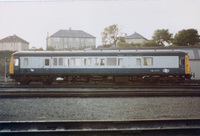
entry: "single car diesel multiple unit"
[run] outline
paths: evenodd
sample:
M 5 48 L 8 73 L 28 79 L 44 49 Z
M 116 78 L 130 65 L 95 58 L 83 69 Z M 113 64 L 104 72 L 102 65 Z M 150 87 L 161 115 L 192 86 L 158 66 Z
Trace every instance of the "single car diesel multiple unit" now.
M 12 53 L 10 65 L 9 72 L 10 77 L 16 81 L 22 84 L 27 84 L 33 81 L 41 82 L 45 84 L 50 84 L 54 81 L 59 78 L 64 82 L 68 82 L 72 83 L 77 82 L 85 82 L 83 83 L 92 82 L 132 82 L 132 83 L 140 81 L 147 82 L 172 82 L 170 83 L 180 82 L 191 78 L 189 61 L 189 57 L 186 53 L 178 51 L 142 51 L 144 52 L 138 51 L 82 51 L 78 52 L 62 51 L 29 51 L 27 52 L 17 52 L 13 54 Z

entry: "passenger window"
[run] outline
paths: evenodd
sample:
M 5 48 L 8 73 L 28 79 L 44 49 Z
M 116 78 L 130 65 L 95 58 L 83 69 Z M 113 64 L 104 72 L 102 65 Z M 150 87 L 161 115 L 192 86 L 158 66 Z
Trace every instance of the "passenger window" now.
M 107 65 L 110 66 L 116 66 L 116 58 L 107 58 Z
M 136 58 L 136 66 L 141 66 L 141 58 Z
M 91 66 L 92 64 L 92 58 L 89 58 L 88 61 L 88 65 Z
M 98 58 L 95 58 L 95 66 L 98 66 L 99 64 Z
M 79 58 L 72 58 L 71 61 L 71 65 L 74 66 L 80 66 L 81 64 L 81 62 Z
M 153 58 L 151 57 L 145 57 L 143 58 L 144 62 L 144 66 L 152 66 L 153 64 Z
M 28 66 L 28 58 L 24 58 L 24 66 Z
M 19 66 L 19 59 L 14 59 L 14 66 Z
M 45 59 L 45 66 L 49 66 L 50 62 L 49 64 L 49 59 Z
M 59 66 L 62 66 L 63 64 L 63 58 L 59 58 Z
M 103 66 L 105 65 L 105 59 L 103 58 L 104 59 L 99 59 L 101 60 L 100 65 Z
M 57 66 L 57 58 L 53 58 L 53 65 L 56 66 Z
M 122 66 L 123 64 L 123 60 L 124 59 L 120 58 L 118 60 L 118 66 Z
M 69 59 L 65 58 L 64 59 L 64 64 L 65 66 L 69 66 Z
M 84 61 L 84 66 L 88 65 L 87 64 L 87 59 L 82 60 Z
M 183 59 L 180 59 L 180 65 L 185 65 L 185 59 L 181 58 Z

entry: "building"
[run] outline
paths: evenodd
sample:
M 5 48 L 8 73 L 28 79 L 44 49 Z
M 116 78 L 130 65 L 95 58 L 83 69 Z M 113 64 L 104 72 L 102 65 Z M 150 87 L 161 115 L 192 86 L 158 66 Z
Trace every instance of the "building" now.
M 51 36 L 49 37 L 47 37 L 47 47 L 51 47 L 50 46 L 56 49 L 57 50 L 69 50 L 76 49 L 76 50 L 80 49 L 91 48 L 95 48 L 96 46 L 96 37 L 93 36 L 81 30 L 74 30 L 68 29 L 70 30 L 60 30 Z
M 147 41 L 147 39 L 136 32 L 135 33 L 129 36 L 125 37 L 125 39 L 126 43 L 132 44 L 130 43 L 136 44 L 140 44 L 146 41 Z
M 27 51 L 29 48 L 29 42 L 26 41 L 16 35 L 12 35 L 14 36 L 9 36 L 0 40 L 0 51 L 8 50 L 11 51 Z

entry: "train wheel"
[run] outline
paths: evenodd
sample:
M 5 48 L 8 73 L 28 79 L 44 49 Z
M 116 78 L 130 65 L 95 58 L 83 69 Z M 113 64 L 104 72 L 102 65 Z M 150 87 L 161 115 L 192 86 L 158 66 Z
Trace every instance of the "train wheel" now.
M 46 78 L 42 80 L 42 83 L 46 85 L 49 85 L 54 81 L 50 78 Z

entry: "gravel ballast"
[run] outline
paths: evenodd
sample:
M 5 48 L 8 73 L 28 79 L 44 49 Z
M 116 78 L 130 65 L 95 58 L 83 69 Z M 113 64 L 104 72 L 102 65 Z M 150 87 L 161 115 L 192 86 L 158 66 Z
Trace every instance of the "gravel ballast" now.
M 171 118 L 200 118 L 200 97 L 130 97 L 126 98 L 34 98 L 6 99 L 0 99 L 0 121 L 11 121 L 40 120 L 121 120 L 144 119 L 148 119 Z

